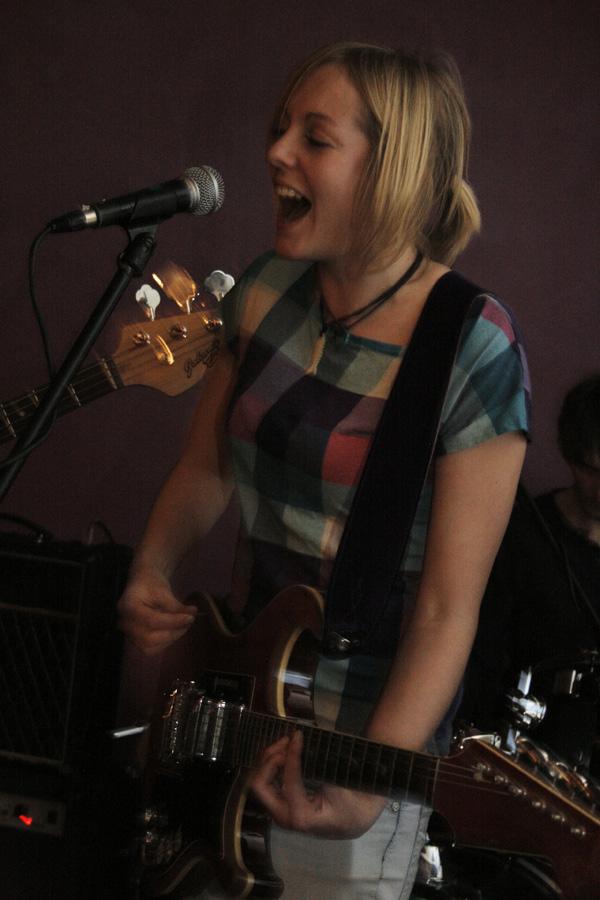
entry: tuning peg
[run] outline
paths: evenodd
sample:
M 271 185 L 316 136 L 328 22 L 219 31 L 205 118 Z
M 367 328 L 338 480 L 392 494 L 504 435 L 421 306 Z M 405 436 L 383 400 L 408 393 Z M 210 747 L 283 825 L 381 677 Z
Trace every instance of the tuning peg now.
M 204 280 L 204 288 L 209 292 L 213 294 L 219 302 L 223 299 L 224 295 L 234 286 L 235 282 L 234 278 L 230 275 L 220 270 L 215 270 Z
M 167 261 L 151 276 L 168 297 L 187 313 L 191 313 L 191 304 L 196 295 L 197 289 L 195 281 L 187 270 L 172 261 Z
M 151 322 L 155 320 L 156 309 L 161 302 L 159 293 L 150 284 L 144 284 L 136 293 L 135 298 L 147 317 Z

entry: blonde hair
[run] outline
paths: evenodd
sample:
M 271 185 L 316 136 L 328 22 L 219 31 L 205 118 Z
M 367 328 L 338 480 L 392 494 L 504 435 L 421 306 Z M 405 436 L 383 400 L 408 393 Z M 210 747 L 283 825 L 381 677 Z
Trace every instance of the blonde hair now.
M 339 66 L 344 70 L 362 98 L 367 119 L 362 124 L 371 144 L 371 153 L 356 192 L 354 212 L 355 229 L 354 250 L 364 264 L 388 260 L 412 243 L 426 255 L 442 263 L 451 264 L 480 226 L 480 215 L 475 195 L 466 180 L 470 124 L 459 73 L 452 59 L 444 55 L 427 60 L 399 50 L 353 42 L 336 42 L 315 51 L 292 73 L 275 114 L 275 123 L 281 119 L 293 94 L 312 72 L 325 65 Z

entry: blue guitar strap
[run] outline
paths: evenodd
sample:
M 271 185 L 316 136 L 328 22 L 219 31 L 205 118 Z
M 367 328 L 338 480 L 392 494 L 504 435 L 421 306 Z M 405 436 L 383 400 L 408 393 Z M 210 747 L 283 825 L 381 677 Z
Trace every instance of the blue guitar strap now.
M 393 656 L 398 639 L 402 610 L 400 569 L 419 499 L 435 449 L 441 414 L 464 322 L 474 298 L 485 292 L 452 270 L 440 278 L 431 290 L 399 369 L 373 440 L 340 543 L 326 597 L 323 648 L 325 655 L 335 657 L 359 653 L 380 656 Z

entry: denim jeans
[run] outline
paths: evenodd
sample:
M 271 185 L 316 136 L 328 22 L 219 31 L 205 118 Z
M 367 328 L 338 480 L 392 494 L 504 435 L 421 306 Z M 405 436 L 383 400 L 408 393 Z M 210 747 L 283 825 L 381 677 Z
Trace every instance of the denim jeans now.
M 285 887 L 282 900 L 408 900 L 416 876 L 420 853 L 425 841 L 430 809 L 416 803 L 395 801 L 388 803 L 372 827 L 361 837 L 350 840 L 329 840 L 282 829 L 276 826 L 271 828 L 271 855 L 275 871 L 283 880 Z M 204 891 L 185 900 L 224 900 L 228 897 L 216 881 Z

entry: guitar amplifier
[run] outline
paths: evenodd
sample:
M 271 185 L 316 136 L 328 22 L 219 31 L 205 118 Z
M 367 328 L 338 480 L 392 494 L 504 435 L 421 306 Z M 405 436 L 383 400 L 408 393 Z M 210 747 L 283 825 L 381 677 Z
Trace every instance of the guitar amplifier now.
M 131 555 L 129 548 L 113 544 L 87 545 L 37 540 L 17 534 L 0 533 L 0 756 L 4 761 L 69 770 L 100 752 L 104 734 L 114 723 L 122 644 L 116 626 L 116 603 L 124 584 Z

